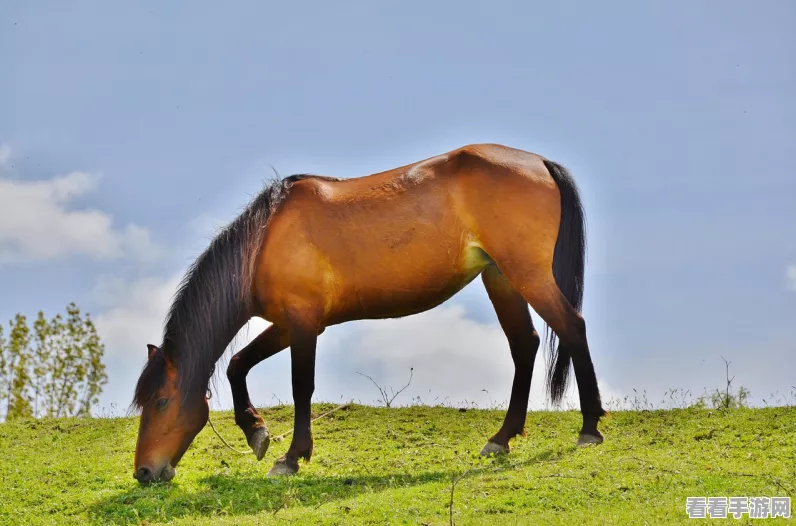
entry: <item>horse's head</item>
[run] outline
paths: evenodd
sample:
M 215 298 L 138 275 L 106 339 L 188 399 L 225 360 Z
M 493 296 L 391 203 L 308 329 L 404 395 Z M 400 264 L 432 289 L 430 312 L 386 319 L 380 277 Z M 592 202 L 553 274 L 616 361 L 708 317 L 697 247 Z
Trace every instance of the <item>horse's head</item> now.
M 188 394 L 182 389 L 178 365 L 166 352 L 154 345 L 148 345 L 148 361 L 138 381 L 134 403 L 141 411 L 140 426 L 135 455 L 134 476 L 141 484 L 157 481 L 169 481 L 176 475 L 175 467 L 195 437 L 208 421 L 209 408 L 206 397 L 201 393 Z

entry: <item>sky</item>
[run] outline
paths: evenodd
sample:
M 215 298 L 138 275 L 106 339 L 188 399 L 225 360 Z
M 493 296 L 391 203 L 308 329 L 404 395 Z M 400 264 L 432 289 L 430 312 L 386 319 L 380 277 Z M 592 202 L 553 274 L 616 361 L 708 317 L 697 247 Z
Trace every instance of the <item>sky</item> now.
M 0 15 L 0 320 L 43 310 L 51 316 L 73 301 L 94 317 L 105 346 L 109 379 L 97 410 L 105 414 L 125 413 L 149 343 L 159 343 L 165 313 L 181 275 L 222 225 L 234 218 L 274 174 L 310 173 L 352 178 L 424 159 L 470 143 L 492 142 L 536 152 L 568 166 L 580 187 L 587 214 L 589 243 L 584 311 L 593 359 L 604 400 L 645 395 L 656 404 L 670 388 L 698 394 L 724 386 L 724 358 L 730 361 L 735 387 L 747 386 L 755 404 L 770 403 L 796 389 L 796 110 L 796 4 L 790 1 L 659 2 L 284 2 L 188 3 L 2 2 Z M 397 390 L 414 370 L 411 386 L 395 401 L 489 405 L 507 402 L 513 371 L 509 350 L 479 279 L 433 311 L 402 319 L 354 322 L 330 328 L 319 339 L 315 400 L 377 402 L 378 391 L 361 373 Z M 260 364 L 248 375 L 252 400 L 259 406 L 291 401 L 287 351 Z M 538 356 L 530 407 L 545 407 L 542 391 L 544 361 Z M 268 325 L 256 318 L 240 334 L 224 359 Z M 231 407 L 229 387 L 221 374 L 214 407 Z

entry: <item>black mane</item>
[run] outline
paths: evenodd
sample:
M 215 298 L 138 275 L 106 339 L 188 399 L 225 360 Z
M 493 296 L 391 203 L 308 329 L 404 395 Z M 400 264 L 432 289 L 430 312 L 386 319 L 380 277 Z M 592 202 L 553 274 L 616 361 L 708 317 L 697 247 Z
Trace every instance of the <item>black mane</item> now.
M 269 219 L 286 196 L 292 184 L 300 180 L 316 176 L 301 174 L 287 177 L 272 183 L 253 199 L 243 212 L 217 235 L 206 249 L 189 268 L 175 295 L 166 320 L 161 348 L 145 365 L 136 386 L 133 405 L 140 410 L 150 401 L 165 379 L 166 357 L 177 365 L 184 407 L 202 400 L 214 371 L 215 364 L 239 329 L 251 318 L 252 308 L 251 288 L 255 263 Z

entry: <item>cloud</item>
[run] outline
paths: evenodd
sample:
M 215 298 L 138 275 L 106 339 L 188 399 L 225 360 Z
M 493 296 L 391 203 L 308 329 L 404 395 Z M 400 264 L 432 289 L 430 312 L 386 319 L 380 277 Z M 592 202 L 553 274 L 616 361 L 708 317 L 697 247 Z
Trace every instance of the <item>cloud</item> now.
M 121 228 L 114 227 L 112 216 L 100 210 L 86 208 L 74 209 L 69 208 L 70 201 L 95 191 L 101 178 L 95 174 L 76 171 L 44 180 L 28 181 L 0 178 L 0 263 L 17 263 L 29 261 L 55 260 L 74 255 L 83 255 L 98 259 L 112 259 L 127 257 L 139 260 L 151 260 L 159 255 L 160 250 L 153 242 L 147 230 L 134 224 L 129 224 Z M 0 148 L 0 163 L 11 155 L 10 150 L 6 145 Z
M 498 324 L 481 322 L 469 318 L 463 305 L 452 303 L 427 312 L 400 319 L 358 321 L 339 328 L 332 328 L 322 335 L 319 344 L 318 371 L 322 376 L 317 383 L 321 394 L 333 399 L 335 395 L 357 398 L 366 403 L 372 403 L 378 399 L 378 391 L 368 379 L 355 374 L 359 372 L 372 376 L 380 385 L 398 388 L 407 382 L 410 368 L 415 369 L 411 386 L 396 400 L 396 404 L 410 403 L 416 396 L 427 403 L 474 404 L 485 407 L 501 404 L 505 407 L 510 397 L 514 368 L 506 337 Z M 544 386 L 546 363 L 541 348 L 535 364 L 529 407 L 537 409 L 549 407 Z M 580 407 L 573 381 L 561 406 Z M 601 380 L 601 393 L 605 400 L 620 394 Z
M 786 275 L 787 285 L 790 290 L 796 291 L 796 264 L 792 264 L 794 265 L 789 265 L 786 269 Z
M 97 282 L 92 293 L 93 299 L 100 308 L 95 320 L 98 332 L 105 346 L 105 359 L 109 380 L 99 406 L 109 409 L 113 404 L 118 412 L 126 408 L 130 402 L 135 384 L 146 359 L 146 343 L 161 344 L 163 325 L 174 295 L 184 274 L 183 271 L 166 278 L 148 276 L 133 281 L 114 276 L 103 276 Z M 230 347 L 231 351 L 235 352 L 243 347 L 269 325 L 264 320 L 255 319 L 242 329 Z M 230 398 L 224 407 L 232 407 Z
M 332 354 L 331 360 L 336 364 L 334 374 L 328 379 L 341 389 L 355 387 L 356 394 L 369 404 L 378 398 L 378 392 L 368 379 L 355 374 L 359 372 L 372 376 L 380 385 L 399 387 L 407 382 L 410 368 L 415 369 L 412 384 L 397 402 L 409 402 L 412 397 L 448 399 L 451 403 L 467 401 L 489 402 L 489 396 L 496 400 L 508 399 L 513 375 L 513 364 L 505 337 L 497 324 L 480 323 L 466 317 L 464 306 L 452 304 L 410 317 L 399 319 L 361 321 L 353 323 L 348 331 L 330 331 L 327 342 L 321 342 L 321 352 Z
M 119 278 L 105 276 L 99 280 L 93 292 L 94 299 L 103 309 L 94 317 L 98 332 L 105 346 L 105 360 L 109 378 L 100 405 L 107 408 L 114 404 L 119 412 L 126 408 L 131 400 L 135 383 L 146 358 L 146 344 L 150 343 L 159 344 L 162 334 L 162 326 L 170 303 L 179 283 L 180 275 L 164 279 L 148 277 L 135 281 L 130 281 Z

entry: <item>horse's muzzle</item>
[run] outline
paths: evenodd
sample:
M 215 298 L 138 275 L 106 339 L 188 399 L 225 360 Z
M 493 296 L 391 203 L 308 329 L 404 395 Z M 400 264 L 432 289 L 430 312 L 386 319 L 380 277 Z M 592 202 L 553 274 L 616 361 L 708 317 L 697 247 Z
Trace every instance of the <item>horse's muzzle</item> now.
M 176 469 L 169 465 L 165 465 L 157 474 L 150 468 L 146 466 L 140 467 L 134 474 L 134 478 L 141 484 L 148 484 L 154 482 L 168 482 L 173 479 L 176 474 Z

